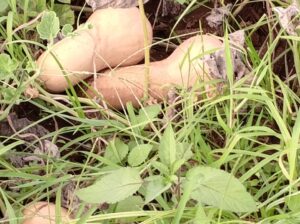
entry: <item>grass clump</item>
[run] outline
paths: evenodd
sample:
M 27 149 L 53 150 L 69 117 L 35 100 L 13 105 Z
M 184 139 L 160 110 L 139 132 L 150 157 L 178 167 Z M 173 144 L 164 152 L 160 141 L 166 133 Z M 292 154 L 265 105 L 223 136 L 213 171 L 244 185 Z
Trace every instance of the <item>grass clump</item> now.
M 233 6 L 237 11 L 228 17 L 224 26 L 225 46 L 226 78 L 222 80 L 223 92 L 215 97 L 207 97 L 204 82 L 189 90 L 171 90 L 169 100 L 161 104 L 144 105 L 141 109 L 134 108 L 130 103 L 126 104 L 123 111 L 115 111 L 101 106 L 95 102 L 81 97 L 72 89 L 66 94 L 51 94 L 45 91 L 37 80 L 38 72 L 34 62 L 39 51 L 52 43 L 41 39 L 37 29 L 45 9 L 53 10 L 58 2 L 50 1 L 37 1 L 36 6 L 27 0 L 22 4 L 17 1 L 7 0 L 9 5 L 0 17 L 0 36 L 1 40 L 0 71 L 0 223 L 21 223 L 23 208 L 30 203 L 40 201 L 54 202 L 59 207 L 66 207 L 72 215 L 72 223 L 264 223 L 300 223 L 299 190 L 299 141 L 300 129 L 299 96 L 300 70 L 299 55 L 300 50 L 299 35 L 289 33 L 283 28 L 278 15 L 270 10 L 275 7 L 289 7 L 284 1 L 262 1 L 270 11 L 255 22 L 246 26 L 236 15 L 258 4 L 251 1 Z M 242 28 L 246 31 L 245 44 L 242 54 L 249 71 L 247 76 L 236 80 L 227 33 Z M 188 11 L 211 7 L 208 2 L 201 4 L 191 1 L 183 15 L 178 17 L 178 25 Z M 255 42 L 253 37 L 262 30 L 267 30 L 264 43 Z M 64 5 L 72 15 L 73 10 L 84 10 L 75 3 Z

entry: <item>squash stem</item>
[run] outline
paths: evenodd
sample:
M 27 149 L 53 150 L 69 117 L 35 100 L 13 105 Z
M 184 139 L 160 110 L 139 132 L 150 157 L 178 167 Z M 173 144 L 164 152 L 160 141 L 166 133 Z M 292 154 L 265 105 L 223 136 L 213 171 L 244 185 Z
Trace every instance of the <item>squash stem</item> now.
M 145 62 L 144 67 L 145 65 L 144 82 L 144 88 L 143 101 L 144 101 L 148 100 L 149 96 L 149 89 L 150 71 L 150 51 L 148 35 L 147 24 L 146 17 L 144 9 L 144 4 L 143 0 L 139 0 L 139 7 L 140 13 L 142 20 L 143 24 L 144 40 L 144 46 Z

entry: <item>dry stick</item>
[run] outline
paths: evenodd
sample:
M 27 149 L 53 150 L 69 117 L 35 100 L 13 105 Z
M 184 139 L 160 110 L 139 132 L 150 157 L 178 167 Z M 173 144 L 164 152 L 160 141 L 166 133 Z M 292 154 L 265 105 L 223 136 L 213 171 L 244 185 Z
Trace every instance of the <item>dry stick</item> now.
M 145 69 L 144 80 L 145 78 L 144 85 L 144 93 L 143 100 L 147 100 L 149 97 L 149 90 L 148 92 L 150 77 L 150 67 L 149 69 L 150 63 L 150 51 L 148 35 L 146 20 L 145 19 L 146 17 L 144 9 L 143 0 L 139 0 L 139 6 L 141 18 L 142 18 L 144 35 L 144 43 L 145 61 Z

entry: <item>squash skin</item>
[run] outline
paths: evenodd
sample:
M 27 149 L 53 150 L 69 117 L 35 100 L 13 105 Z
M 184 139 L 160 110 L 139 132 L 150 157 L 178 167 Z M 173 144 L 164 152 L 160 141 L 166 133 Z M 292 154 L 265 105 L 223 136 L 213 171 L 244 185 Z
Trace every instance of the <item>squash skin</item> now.
M 57 43 L 39 57 L 37 63 L 40 73 L 39 78 L 43 83 L 46 89 L 52 92 L 61 92 L 65 90 L 69 87 L 66 75 L 73 86 L 82 80 L 87 78 L 96 72 L 108 67 L 135 65 L 144 58 L 144 41 L 143 22 L 138 8 L 135 7 L 131 8 L 120 8 L 116 9 L 110 8 L 98 10 L 93 13 L 86 22 L 91 25 L 91 29 L 79 29 L 75 32 L 75 36 L 67 37 Z M 152 28 L 147 18 L 145 18 L 147 26 L 149 44 L 152 42 Z M 59 64 L 60 63 L 64 71 L 63 72 Z
M 24 219 L 22 223 L 23 224 L 55 224 L 55 204 L 46 202 L 38 202 L 26 207 L 23 211 Z M 70 222 L 70 218 L 66 209 L 62 208 L 61 209 L 61 218 L 62 224 L 66 224 Z
M 179 86 L 187 88 L 191 87 L 198 81 L 209 81 L 208 75 L 209 71 L 207 66 L 200 57 L 206 52 L 214 49 L 218 49 L 222 47 L 222 42 L 216 37 L 205 35 L 201 36 L 195 36 L 186 40 L 167 58 L 161 61 L 150 63 L 149 86 L 149 95 L 159 102 L 166 98 L 168 92 L 172 86 Z M 128 102 L 132 102 L 134 107 L 140 107 L 140 101 L 143 97 L 144 81 L 145 68 L 144 65 L 138 65 L 134 66 L 124 67 L 103 73 L 90 85 L 92 86 L 96 85 L 96 89 L 89 88 L 86 93 L 89 98 L 99 97 L 102 100 L 111 108 L 120 109 Z

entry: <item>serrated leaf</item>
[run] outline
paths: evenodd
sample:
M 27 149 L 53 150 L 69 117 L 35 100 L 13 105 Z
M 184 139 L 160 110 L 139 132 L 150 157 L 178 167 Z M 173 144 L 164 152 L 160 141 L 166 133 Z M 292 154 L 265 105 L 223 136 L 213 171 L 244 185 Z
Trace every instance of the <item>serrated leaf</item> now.
M 169 125 L 164 132 L 163 137 L 162 135 L 161 141 L 159 147 L 159 151 L 158 156 L 159 154 L 160 161 L 169 167 L 171 167 L 171 166 L 176 159 L 176 143 L 173 130 L 171 125 Z
M 224 171 L 215 168 L 207 167 L 197 167 L 190 170 L 187 175 L 187 181 L 192 181 L 193 186 L 193 190 L 191 194 L 191 198 L 207 205 L 214 206 L 220 209 L 235 212 L 252 212 L 256 210 L 256 204 L 252 196 L 246 191 L 245 187 L 241 184 L 239 180 L 230 174 Z M 184 185 L 184 189 L 185 188 L 188 184 Z
M 12 60 L 10 56 L 7 54 L 4 53 L 0 54 L 0 80 L 2 80 L 8 77 L 13 75 L 13 72 L 17 69 L 18 65 L 18 63 L 16 61 Z
M 171 183 L 167 183 L 164 178 L 165 177 L 159 176 L 152 176 L 150 177 L 145 179 L 144 182 L 143 189 L 143 193 L 145 197 L 145 204 L 146 204 L 153 200 L 171 187 Z
M 59 31 L 60 24 L 59 22 L 59 18 L 57 17 L 55 12 L 51 11 L 44 13 L 40 22 L 37 26 L 37 30 L 41 39 L 47 40 L 51 40 L 56 37 Z
M 137 166 L 141 164 L 147 159 L 150 152 L 153 147 L 152 145 L 148 144 L 142 144 L 134 147 L 129 154 L 128 159 L 128 161 L 129 165 L 133 166 Z
M 142 185 L 142 180 L 137 169 L 131 168 L 120 168 L 120 169 L 113 171 L 109 174 L 103 177 L 99 181 L 92 185 L 86 188 L 80 190 L 76 193 L 79 198 L 83 201 L 89 203 L 115 203 L 123 200 L 128 197 L 133 195 Z
M 69 35 L 73 32 L 73 26 L 70 24 L 65 24 L 62 29 L 62 33 L 64 37 L 65 35 L 65 37 Z
M 72 10 L 70 5 L 55 4 L 53 10 L 55 11 L 57 16 L 58 16 L 60 23 L 61 26 L 68 24 L 69 24 L 73 25 L 75 22 L 75 15 L 73 10 Z
M 128 154 L 129 148 L 127 145 L 118 138 L 113 139 L 115 140 L 110 141 L 105 151 L 104 157 L 109 160 L 115 163 L 121 163 L 122 161 L 126 156 Z

